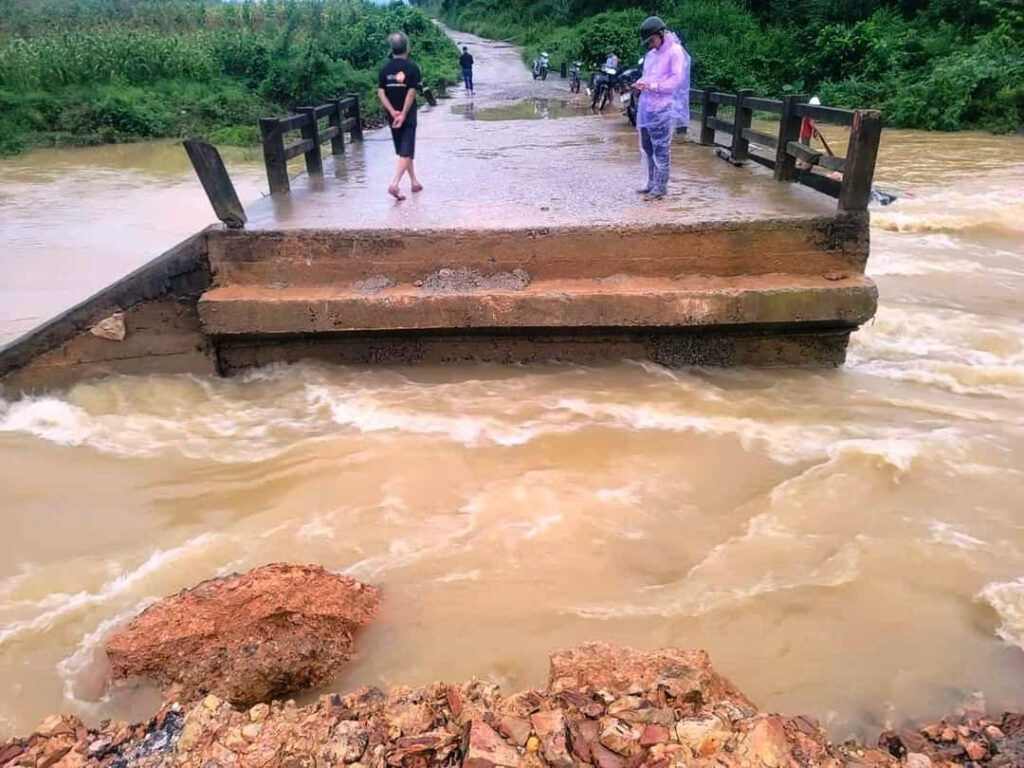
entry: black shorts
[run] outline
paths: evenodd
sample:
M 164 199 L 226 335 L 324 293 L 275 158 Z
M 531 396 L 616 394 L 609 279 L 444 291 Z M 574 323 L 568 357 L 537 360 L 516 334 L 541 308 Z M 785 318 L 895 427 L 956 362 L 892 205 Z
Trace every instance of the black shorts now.
M 396 129 L 392 126 L 391 131 L 396 154 L 400 157 L 413 159 L 415 154 L 416 124 L 414 121 L 412 124 L 407 123 Z

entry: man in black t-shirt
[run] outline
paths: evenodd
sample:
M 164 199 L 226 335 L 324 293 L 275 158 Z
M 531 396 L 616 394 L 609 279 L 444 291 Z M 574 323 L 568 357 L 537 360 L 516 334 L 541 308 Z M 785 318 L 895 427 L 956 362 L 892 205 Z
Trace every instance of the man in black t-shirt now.
M 420 192 L 423 188 L 415 174 L 414 164 L 416 125 L 416 92 L 422 90 L 422 79 L 418 67 L 408 60 L 409 46 L 407 37 L 400 31 L 388 36 L 393 58 L 379 70 L 378 95 L 380 101 L 388 114 L 395 150 L 398 157 L 396 174 L 387 191 L 397 200 L 404 200 L 399 187 L 402 177 L 408 172 L 413 193 Z
M 469 53 L 467 47 L 463 46 L 463 52 L 459 60 L 464 80 L 465 86 L 468 92 L 473 93 L 473 68 L 474 60 L 473 56 Z

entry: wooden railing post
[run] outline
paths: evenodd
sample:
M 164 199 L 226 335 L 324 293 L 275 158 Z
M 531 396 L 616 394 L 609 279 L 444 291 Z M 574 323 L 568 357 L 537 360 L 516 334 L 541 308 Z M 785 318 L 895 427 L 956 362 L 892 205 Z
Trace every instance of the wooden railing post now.
M 351 137 L 353 140 L 360 141 L 363 139 L 363 128 L 359 103 L 359 98 L 357 94 L 349 94 L 354 101 L 351 111 L 355 122 L 351 132 Z
M 333 100 L 333 109 L 329 115 L 328 120 L 329 126 L 337 128 L 337 134 L 331 138 L 333 155 L 343 155 L 345 151 L 344 133 L 343 129 L 344 113 L 341 100 Z
M 736 96 L 736 102 L 733 123 L 733 133 L 730 157 L 731 162 L 735 164 L 743 163 L 748 159 L 749 151 L 749 140 L 743 136 L 744 129 L 749 128 L 752 120 L 752 109 L 744 105 L 744 101 L 754 95 L 754 91 L 750 89 L 739 90 Z
M 184 148 L 218 218 L 230 228 L 236 229 L 244 227 L 247 219 L 244 209 L 239 200 L 222 159 L 214 146 L 201 140 L 193 138 L 184 141 Z
M 269 187 L 271 194 L 291 191 L 288 177 L 287 162 L 284 151 L 283 134 L 280 128 L 280 122 L 278 118 L 261 118 L 259 123 Z
M 865 211 L 869 203 L 882 126 L 881 113 L 875 110 L 856 110 L 854 113 L 838 205 L 840 211 Z
M 796 158 L 788 153 L 787 149 L 789 141 L 798 141 L 802 119 L 794 110 L 795 104 L 806 102 L 806 97 L 802 95 L 788 95 L 783 97 L 775 159 L 774 178 L 778 181 L 792 181 L 796 175 Z
M 300 107 L 295 110 L 299 114 L 306 114 L 310 118 L 301 129 L 302 139 L 312 141 L 313 146 L 305 152 L 305 161 L 307 172 L 311 175 L 322 175 L 323 170 L 320 146 L 319 127 L 315 107 Z
M 718 89 L 714 86 L 708 86 L 704 91 L 702 95 L 701 106 L 701 120 L 700 143 L 706 146 L 713 146 L 715 137 L 715 129 L 708 126 L 708 117 L 717 117 L 718 104 L 711 101 L 711 96 Z

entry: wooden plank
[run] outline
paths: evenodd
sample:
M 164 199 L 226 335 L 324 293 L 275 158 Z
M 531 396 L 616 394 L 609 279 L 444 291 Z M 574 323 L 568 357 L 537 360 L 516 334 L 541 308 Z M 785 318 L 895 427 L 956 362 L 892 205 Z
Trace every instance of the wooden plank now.
M 806 100 L 806 96 L 793 94 L 784 96 L 782 110 L 780 116 L 779 131 L 776 143 L 776 157 L 774 173 L 774 178 L 778 181 L 793 181 L 796 172 L 795 159 L 788 151 L 789 142 L 798 141 L 802 119 L 795 113 L 795 107 Z
M 695 89 L 691 88 L 689 91 L 689 97 L 691 102 L 695 102 L 702 101 L 705 91 L 700 89 Z
M 719 92 L 713 92 L 711 95 L 711 101 L 722 106 L 735 106 L 736 102 L 736 97 L 735 95 Z
M 808 117 L 814 120 L 824 123 L 845 126 L 851 126 L 853 123 L 854 112 L 850 110 L 801 103 L 794 107 L 796 114 L 802 117 Z
M 313 144 L 304 153 L 306 169 L 309 175 L 322 175 L 323 169 L 320 147 L 319 128 L 319 123 L 316 117 L 316 107 L 299 107 L 296 112 L 306 115 L 308 119 L 301 129 L 303 140 Z
M 777 114 L 781 114 L 782 108 L 782 101 L 778 100 L 762 98 L 756 98 L 752 97 L 745 100 L 746 105 L 755 110 Z
M 248 219 L 217 149 L 209 143 L 194 138 L 184 141 L 184 148 L 218 218 L 230 228 L 242 228 Z
M 359 122 L 357 118 L 353 117 L 348 117 L 341 121 L 340 125 L 343 132 L 350 132 L 357 126 Z
M 846 159 L 834 155 L 822 154 L 819 159 L 819 165 L 830 170 L 845 173 L 846 165 Z
M 776 164 L 774 159 L 764 157 L 755 152 L 750 152 L 747 158 L 757 163 L 770 169 L 774 169 Z
M 840 182 L 809 170 L 796 170 L 796 180 L 800 183 L 832 197 L 839 198 L 840 194 L 841 186 Z
M 742 129 L 744 138 L 757 144 L 775 149 L 777 142 L 777 137 L 773 135 L 761 132 L 751 128 Z
M 862 211 L 867 209 L 870 198 L 882 126 L 881 112 L 873 110 L 857 110 L 853 119 L 846 161 L 846 170 L 844 174 L 838 208 L 842 211 Z
M 307 139 L 297 141 L 285 146 L 283 151 L 285 159 L 289 160 L 301 154 L 304 154 L 312 148 L 313 142 Z
M 327 117 L 335 110 L 335 106 L 333 102 L 325 104 L 315 107 L 315 114 L 317 119 L 322 119 L 323 117 Z
M 320 131 L 319 136 L 320 142 L 323 143 L 330 139 L 337 137 L 340 133 L 339 127 L 335 125 L 332 125 Z
M 797 141 L 789 141 L 787 147 L 787 152 L 795 158 L 804 162 L 812 164 L 818 164 L 823 152 L 814 149 Z
M 358 98 L 352 94 L 336 101 L 343 113 L 358 105 Z
M 281 131 L 284 132 L 301 129 L 308 121 L 308 116 L 303 114 L 298 114 L 285 118 L 280 118 L 280 123 Z
M 744 135 L 744 131 L 750 127 L 752 119 L 752 111 L 745 101 L 753 96 L 753 90 L 743 89 L 736 94 L 736 105 L 733 127 L 733 136 L 731 156 L 733 162 L 739 164 L 746 160 L 749 153 L 749 141 Z
M 261 118 L 259 122 L 265 165 L 271 194 L 290 192 L 290 187 L 287 169 L 287 156 L 283 141 L 283 132 L 280 127 L 280 118 Z
M 715 117 L 707 117 L 706 126 L 714 131 L 722 131 L 731 134 L 733 130 L 734 123 L 722 120 Z
M 712 86 L 702 92 L 701 97 L 701 121 L 700 144 L 707 146 L 713 146 L 715 137 L 715 130 L 713 122 L 716 118 L 718 108 L 718 104 L 711 101 L 711 95 L 715 88 Z

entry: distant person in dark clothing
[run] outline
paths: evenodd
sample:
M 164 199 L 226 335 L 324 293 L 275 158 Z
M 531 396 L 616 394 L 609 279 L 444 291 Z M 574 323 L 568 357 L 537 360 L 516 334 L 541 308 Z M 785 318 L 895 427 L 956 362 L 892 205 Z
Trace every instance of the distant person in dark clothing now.
M 468 48 L 464 45 L 462 54 L 459 60 L 462 71 L 465 86 L 466 90 L 472 94 L 474 90 L 473 83 L 473 71 L 474 57 L 468 52 Z
M 414 166 L 415 144 L 417 120 L 416 92 L 423 90 L 421 74 L 417 66 L 408 60 L 409 44 L 407 37 L 401 32 L 395 32 L 388 37 L 393 58 L 379 70 L 378 98 L 388 114 L 395 150 L 398 158 L 395 176 L 387 191 L 397 200 L 405 200 L 399 186 L 404 175 L 408 173 L 413 193 L 421 192 L 423 188 L 416 176 Z

